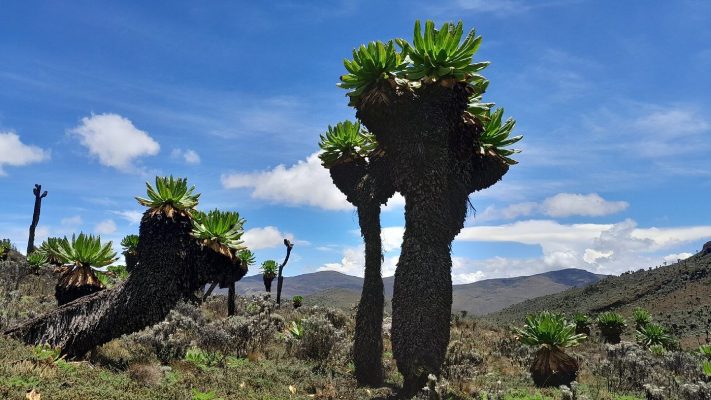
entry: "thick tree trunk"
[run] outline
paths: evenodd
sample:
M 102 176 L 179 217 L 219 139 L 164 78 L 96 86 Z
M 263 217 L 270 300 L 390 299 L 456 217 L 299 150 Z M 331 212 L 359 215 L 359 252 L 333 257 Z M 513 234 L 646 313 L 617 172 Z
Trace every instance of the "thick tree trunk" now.
M 236 267 L 232 261 L 207 249 L 203 251 L 190 235 L 191 223 L 189 218 L 178 215 L 171 219 L 159 214 L 152 216 L 146 211 L 141 222 L 138 252 L 139 262 L 136 268 L 125 281 L 112 288 L 76 300 L 4 332 L 29 344 L 45 343 L 62 348 L 62 353 L 70 357 L 80 357 L 94 347 L 126 334 L 138 331 L 146 327 L 162 321 L 179 300 L 192 296 L 196 289 L 207 282 L 217 280 L 219 275 Z
M 35 198 L 33 216 L 31 224 L 29 228 L 29 233 L 28 244 L 26 252 L 27 256 L 35 249 L 34 244 L 35 235 L 35 231 L 39 221 L 41 208 L 41 204 L 42 198 L 46 197 L 48 193 L 47 191 L 41 192 L 41 185 L 35 184 L 33 191 Z
M 356 315 L 356 322 L 353 352 L 356 379 L 360 385 L 378 386 L 382 385 L 384 377 L 382 361 L 383 345 L 382 331 L 384 300 L 384 286 L 381 274 L 382 254 L 380 215 L 380 204 L 374 204 L 358 206 L 359 222 L 365 245 L 365 272 L 362 292 Z
M 275 277 L 273 275 L 271 276 L 267 276 L 263 275 L 263 281 L 265 289 L 266 292 L 271 293 L 272 283 Z

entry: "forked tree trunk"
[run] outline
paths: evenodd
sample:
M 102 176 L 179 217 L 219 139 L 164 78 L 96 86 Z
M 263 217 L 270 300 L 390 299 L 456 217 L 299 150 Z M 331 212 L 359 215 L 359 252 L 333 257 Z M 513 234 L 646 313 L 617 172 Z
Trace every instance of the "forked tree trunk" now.
M 465 124 L 463 118 L 468 96 L 466 85 L 457 84 L 449 88 L 436 84 L 430 84 L 414 90 L 394 90 L 388 84 L 376 89 L 381 93 L 357 105 L 357 116 L 361 119 L 392 159 L 389 163 L 393 185 L 405 198 L 405 231 L 400 257 L 396 271 L 393 299 L 393 323 L 392 332 L 393 354 L 404 380 L 402 395 L 411 396 L 426 384 L 428 374 L 439 375 L 449 340 L 452 296 L 451 277 L 451 242 L 461 229 L 466 215 L 468 194 L 497 182 L 506 170 L 500 161 L 493 162 L 486 157 L 474 156 L 474 145 L 480 133 L 480 127 Z M 497 164 L 494 171 L 481 170 L 493 164 Z
M 288 239 L 284 239 L 284 244 L 286 247 L 286 255 L 284 260 L 282 264 L 278 267 L 277 288 L 277 298 L 276 300 L 278 306 L 281 302 L 281 296 L 283 285 L 283 270 L 289 259 L 291 252 L 293 248 L 293 244 Z
M 146 211 L 141 222 L 138 252 L 139 262 L 136 268 L 125 281 L 110 289 L 81 298 L 3 332 L 30 344 L 45 343 L 62 348 L 62 354 L 72 357 L 80 357 L 96 346 L 162 321 L 179 300 L 190 297 L 197 288 L 209 281 L 217 280 L 219 275 L 235 267 L 232 261 L 208 249 L 203 251 L 190 235 L 191 219 L 177 214 L 172 220 L 161 214 L 151 216 Z

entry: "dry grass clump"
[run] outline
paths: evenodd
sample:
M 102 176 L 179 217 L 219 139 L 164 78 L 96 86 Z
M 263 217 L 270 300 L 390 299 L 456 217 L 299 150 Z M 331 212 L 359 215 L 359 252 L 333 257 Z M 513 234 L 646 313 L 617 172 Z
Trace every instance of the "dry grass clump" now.
M 159 365 L 142 363 L 138 363 L 136 364 L 131 364 L 128 368 L 127 372 L 129 377 L 133 380 L 145 386 L 158 386 L 161 382 L 163 378 L 163 373 Z

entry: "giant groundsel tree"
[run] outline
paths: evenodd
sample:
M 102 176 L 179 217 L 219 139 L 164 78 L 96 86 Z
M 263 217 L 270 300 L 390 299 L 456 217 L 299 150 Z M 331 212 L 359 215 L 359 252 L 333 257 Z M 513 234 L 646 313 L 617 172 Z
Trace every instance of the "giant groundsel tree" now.
M 408 395 L 423 387 L 429 373 L 439 374 L 449 339 L 449 321 L 452 299 L 451 276 L 451 243 L 463 226 L 470 194 L 496 184 L 515 162 L 511 157 L 518 151 L 509 147 L 522 138 L 511 136 L 515 123 L 512 119 L 503 120 L 503 109 L 492 110 L 493 104 L 481 101 L 489 82 L 480 73 L 489 63 L 472 61 L 483 39 L 472 30 L 465 37 L 462 23 L 454 24 L 446 23 L 438 30 L 432 21 L 426 21 L 423 34 L 419 20 L 415 25 L 412 44 L 404 39 L 362 45 L 353 51 L 353 59 L 344 61 L 348 73 L 342 77 L 339 86 L 348 90 L 349 104 L 356 109 L 356 116 L 367 129 L 374 145 L 366 161 L 362 155 L 344 145 L 340 155 L 322 157 L 335 183 L 352 203 L 365 193 L 387 193 L 388 197 L 376 196 L 380 205 L 397 190 L 405 197 L 405 232 L 400 256 L 395 275 L 392 336 L 394 358 L 404 378 L 403 394 Z M 379 164 L 385 190 L 376 185 L 368 188 L 361 180 L 372 164 Z M 340 142 L 327 136 L 321 145 L 326 154 Z M 355 137 L 343 142 L 358 143 Z

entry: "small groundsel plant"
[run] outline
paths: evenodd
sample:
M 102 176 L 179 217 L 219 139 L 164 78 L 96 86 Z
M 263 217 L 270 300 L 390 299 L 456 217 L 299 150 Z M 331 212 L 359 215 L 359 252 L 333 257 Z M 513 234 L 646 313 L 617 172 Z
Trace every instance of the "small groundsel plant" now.
M 139 241 L 139 236 L 134 234 L 130 234 L 132 235 L 127 235 L 122 239 L 121 243 L 122 249 L 123 247 L 124 254 L 136 255 Z
M 402 54 L 397 52 L 392 41 L 385 43 L 377 41 L 359 47 L 353 50 L 353 60 L 344 60 L 344 66 L 349 73 L 340 77 L 339 87 L 350 90 L 348 94 L 351 98 L 356 98 L 362 95 L 366 91 L 382 81 L 394 78 L 396 74 L 400 72 L 404 69 L 405 65 Z
M 633 313 L 633 317 L 635 324 L 635 329 L 639 330 L 640 328 L 644 327 L 652 322 L 652 317 L 650 312 L 643 308 L 638 307 L 634 309 Z
M 588 336 L 590 335 L 590 327 L 592 322 L 589 316 L 580 312 L 576 312 L 573 317 L 573 321 L 575 324 L 575 334 L 584 334 Z
M 262 263 L 261 269 L 263 276 L 267 277 L 268 278 L 272 278 L 276 277 L 278 266 L 276 261 L 272 260 L 267 260 Z
M 637 341 L 641 346 L 649 348 L 650 346 L 659 345 L 669 350 L 673 343 L 673 339 L 667 332 L 665 328 L 661 325 L 649 322 L 646 325 L 642 326 L 636 330 L 636 337 Z
M 564 384 L 568 384 L 574 380 L 577 375 L 578 365 L 577 361 L 565 353 L 563 349 L 576 346 L 588 336 L 575 333 L 576 325 L 567 321 L 563 315 L 546 311 L 527 317 L 525 326 L 521 329 L 516 328 L 515 332 L 522 344 L 539 348 L 530 368 L 530 373 L 537 386 L 558 386 Z
M 711 344 L 701 345 L 699 349 L 699 352 L 703 358 L 702 364 L 702 368 L 705 375 L 707 379 L 711 379 Z
M 7 258 L 9 251 L 12 247 L 11 243 L 9 239 L 3 239 L 1 240 L 0 241 L 0 260 L 4 260 Z
M 297 296 L 293 296 L 292 300 L 293 304 L 293 307 L 296 309 L 302 306 L 303 302 L 303 297 L 299 295 L 295 295 Z
M 478 152 L 483 155 L 490 154 L 499 158 L 509 165 L 516 165 L 518 162 L 509 157 L 522 151 L 521 150 L 508 148 L 522 139 L 524 135 L 511 136 L 511 133 L 515 127 L 516 122 L 513 118 L 509 118 L 502 122 L 504 108 L 498 108 L 495 112 L 489 113 L 486 119 L 487 121 L 484 125 L 484 130 L 479 139 L 479 144 Z
M 55 237 L 51 237 L 41 243 L 41 245 L 34 252 L 40 252 L 45 255 L 48 263 L 57 266 L 62 265 L 63 262 L 59 254 L 60 244 L 63 239 Z
M 37 270 L 46 265 L 48 260 L 46 256 L 43 252 L 39 251 L 34 251 L 27 256 L 27 261 L 33 269 Z
M 300 320 L 294 320 L 296 321 L 292 321 L 289 327 L 288 331 L 293 339 L 301 339 L 303 336 L 304 331 L 302 321 Z
M 620 337 L 627 325 L 625 319 L 620 314 L 613 312 L 604 312 L 597 316 L 597 324 L 604 341 L 607 343 L 615 344 L 620 342 L 621 338 Z
M 147 191 L 147 198 L 135 197 L 140 204 L 149 208 L 149 212 L 151 216 L 162 213 L 169 218 L 173 218 L 174 214 L 179 214 L 189 216 L 197 205 L 200 194 L 196 194 L 194 185 L 188 189 L 187 182 L 187 178 L 159 177 L 157 176 L 155 180 L 155 188 L 146 181 Z

